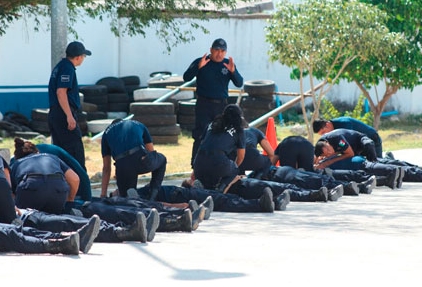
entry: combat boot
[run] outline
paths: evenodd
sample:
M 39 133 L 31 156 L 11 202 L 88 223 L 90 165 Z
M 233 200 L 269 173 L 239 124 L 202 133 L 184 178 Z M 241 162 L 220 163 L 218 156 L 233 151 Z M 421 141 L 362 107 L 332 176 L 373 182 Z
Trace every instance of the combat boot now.
M 116 230 L 116 234 L 119 239 L 123 241 L 139 241 L 143 243 L 147 242 L 146 220 L 145 215 L 141 212 L 136 213 L 136 217 L 135 221 L 130 227 L 126 228 L 120 228 Z
M 53 254 L 58 254 L 60 253 L 68 255 L 78 255 L 79 253 L 79 241 L 80 243 L 79 235 L 77 232 L 73 232 L 68 236 L 62 239 L 53 239 L 45 240 L 44 244 L 47 252 Z
M 371 194 L 373 189 L 376 185 L 377 184 L 376 180 L 376 176 L 374 175 L 372 175 L 369 179 L 360 183 L 358 183 L 359 191 L 359 193 L 367 194 Z
M 200 223 L 204 220 L 206 209 L 202 204 L 199 208 L 192 213 L 192 230 L 196 230 L 199 226 Z M 191 210 L 189 209 L 188 209 L 189 211 Z
M 344 191 L 344 195 L 356 196 L 359 195 L 359 188 L 356 182 L 355 181 L 351 181 L 343 185 Z
M 158 211 L 154 208 L 152 208 L 146 220 L 147 240 L 149 242 L 150 242 L 154 239 L 156 230 L 158 229 L 160 219 Z
M 274 210 L 282 211 L 286 210 L 287 205 L 290 203 L 290 192 L 293 192 L 289 189 L 285 189 L 281 194 L 274 198 Z
M 94 215 L 89 219 L 88 223 L 76 231 L 79 233 L 80 241 L 80 245 L 79 247 L 81 252 L 85 253 L 89 253 L 88 252 L 92 246 L 93 243 L 99 232 L 100 226 L 100 221 L 101 221 L 98 215 Z
M 332 189 L 328 190 L 328 200 L 332 201 L 336 201 L 341 197 L 343 196 L 344 192 L 343 185 L 340 184 Z
M 259 203 L 261 208 L 263 212 L 274 212 L 275 205 L 273 201 L 273 195 L 272 191 L 269 187 L 265 187 L 263 190 L 263 194 L 259 199 Z
M 160 222 L 158 228 L 157 227 L 157 232 L 173 232 L 177 231 L 190 232 L 192 231 L 192 213 L 189 209 L 185 209 L 183 215 L 176 217 L 174 217 L 160 218 Z
M 318 201 L 327 202 L 328 200 L 328 191 L 326 187 L 321 187 L 319 190 L 315 191 L 311 191 L 310 196 L 310 201 Z
M 214 209 L 214 202 L 212 197 L 210 196 L 208 196 L 200 205 L 200 206 L 204 206 L 206 209 L 205 208 L 205 213 L 204 220 L 208 220 L 209 219 L 211 214 Z

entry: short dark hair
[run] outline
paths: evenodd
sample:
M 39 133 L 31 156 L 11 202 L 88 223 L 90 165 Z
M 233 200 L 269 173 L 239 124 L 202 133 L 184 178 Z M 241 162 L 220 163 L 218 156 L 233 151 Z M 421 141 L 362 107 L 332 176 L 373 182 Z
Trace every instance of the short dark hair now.
M 323 153 L 323 148 L 327 142 L 326 140 L 320 140 L 315 144 L 314 153 L 316 157 L 317 155 L 317 157 L 322 155 Z
M 24 157 L 30 154 L 36 153 L 40 152 L 39 151 L 36 146 L 36 145 L 29 141 L 24 140 L 20 138 L 16 137 L 14 140 L 15 144 L 15 148 L 14 155 L 15 159 L 19 159 Z
M 318 133 L 329 121 L 322 119 L 315 119 L 313 123 L 313 129 L 314 133 Z

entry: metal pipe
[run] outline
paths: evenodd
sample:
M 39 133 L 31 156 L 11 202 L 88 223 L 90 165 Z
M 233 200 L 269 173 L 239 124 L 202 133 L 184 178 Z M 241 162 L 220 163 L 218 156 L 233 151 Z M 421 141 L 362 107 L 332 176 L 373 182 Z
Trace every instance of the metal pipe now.
M 190 81 L 183 84 L 179 87 L 177 87 L 173 90 L 169 92 L 157 99 L 152 102 L 154 103 L 163 102 L 174 95 L 180 92 L 181 90 L 181 88 L 188 87 L 191 85 L 196 83 L 196 78 L 195 78 Z

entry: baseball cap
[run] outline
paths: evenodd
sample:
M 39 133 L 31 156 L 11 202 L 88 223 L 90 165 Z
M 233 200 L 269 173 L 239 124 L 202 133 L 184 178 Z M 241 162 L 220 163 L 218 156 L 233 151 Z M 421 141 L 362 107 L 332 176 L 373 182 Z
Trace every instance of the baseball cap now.
M 221 38 L 219 38 L 215 40 L 214 41 L 212 45 L 212 49 L 218 49 L 226 51 L 227 49 L 227 44 L 225 40 Z
M 91 51 L 85 49 L 84 45 L 80 42 L 76 41 L 69 43 L 66 49 L 66 56 L 71 57 L 75 57 L 86 54 L 85 55 L 89 56 L 92 54 Z

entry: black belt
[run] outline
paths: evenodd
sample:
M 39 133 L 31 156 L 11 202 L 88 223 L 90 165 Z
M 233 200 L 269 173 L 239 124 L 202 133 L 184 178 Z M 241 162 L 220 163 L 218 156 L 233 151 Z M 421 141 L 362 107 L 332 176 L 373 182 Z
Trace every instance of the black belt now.
M 199 150 L 198 153 L 200 155 L 206 155 L 210 156 L 217 155 L 225 155 L 225 152 L 220 150 Z
M 209 102 L 213 103 L 220 104 L 222 103 L 227 104 L 227 99 L 219 99 L 206 97 L 200 96 L 199 95 L 199 99 Z
M 142 149 L 144 149 L 144 147 L 142 146 L 139 146 L 135 147 L 124 152 L 114 157 L 115 162 L 116 161 L 123 158 L 133 154 Z
M 30 178 L 63 178 L 63 174 L 59 173 L 51 174 L 37 174 L 33 173 L 31 174 L 27 174 L 23 177 Z

